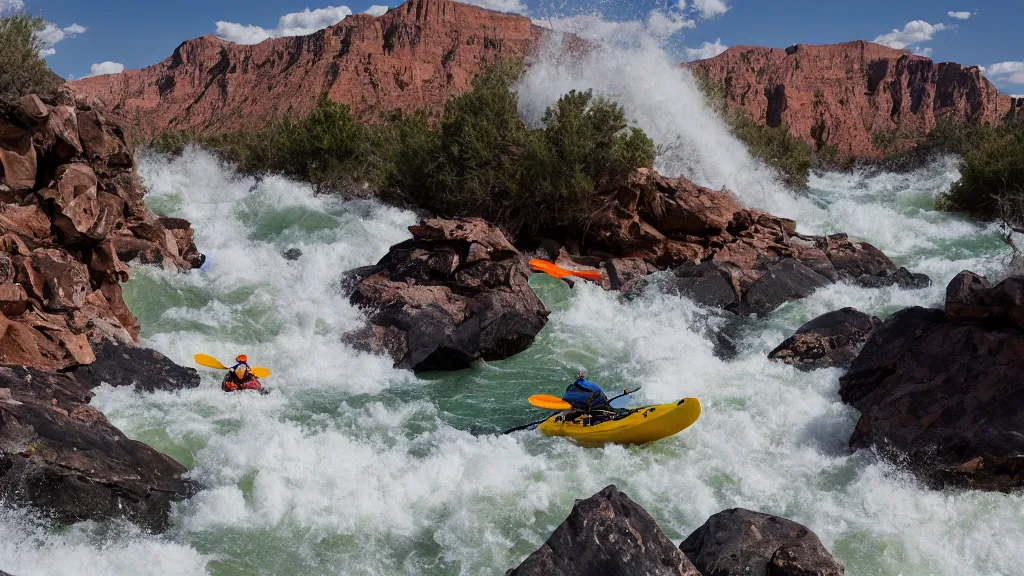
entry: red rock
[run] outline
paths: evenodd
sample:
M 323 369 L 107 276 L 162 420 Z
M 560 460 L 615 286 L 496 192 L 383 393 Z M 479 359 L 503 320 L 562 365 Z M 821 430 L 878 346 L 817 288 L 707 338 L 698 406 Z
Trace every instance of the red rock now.
M 517 251 L 500 230 L 480 218 L 470 218 L 450 219 L 430 218 L 423 221 L 418 225 L 410 226 L 409 229 L 415 239 L 422 241 L 442 242 L 463 242 L 469 244 L 476 244 L 483 248 L 489 255 L 497 253 L 516 253 Z
M 52 151 L 58 159 L 65 162 L 69 161 L 74 157 L 84 151 L 79 136 L 78 122 L 74 106 L 56 106 L 50 109 L 46 124 L 40 134 L 41 148 L 45 151 Z
M 41 242 L 51 237 L 51 221 L 37 202 L 26 205 L 8 204 L 0 204 L 0 232 L 12 232 L 22 237 L 29 238 L 37 242 Z
M 937 119 L 947 117 L 963 123 L 995 123 L 1012 111 L 1011 98 L 998 92 L 977 67 L 947 62 L 935 63 L 930 59 L 865 41 L 821 46 L 796 45 L 786 49 L 736 46 L 713 58 L 686 64 L 693 71 L 725 86 L 727 105 L 744 110 L 755 122 L 771 126 L 788 125 L 792 134 L 803 139 L 819 150 L 826 146 L 835 146 L 840 153 L 867 158 L 880 158 L 883 153 L 872 144 L 872 134 L 898 128 L 914 136 L 923 136 L 935 127 Z
M 10 317 L 20 315 L 26 310 L 28 303 L 28 297 L 23 287 L 19 284 L 5 283 L 0 285 L 0 312 L 6 316 Z
M 18 127 L 0 122 L 0 167 L 2 171 L 0 183 L 4 184 L 12 190 L 19 191 L 30 190 L 35 184 L 37 163 L 36 152 L 33 146 L 31 133 Z
M 361 117 L 378 117 L 396 110 L 423 107 L 437 112 L 449 96 L 467 89 L 474 75 L 487 63 L 524 56 L 536 49 L 547 31 L 525 17 L 495 12 L 446 0 L 411 0 L 381 16 L 355 15 L 308 36 L 274 39 L 250 46 L 234 44 L 209 35 L 182 43 L 167 60 L 148 68 L 71 82 L 76 94 L 98 96 L 149 135 L 166 128 L 190 129 L 205 133 L 260 126 L 274 114 L 303 114 L 313 107 L 319 95 L 326 92 L 332 100 L 346 104 Z
M 24 96 L 16 101 L 16 113 L 24 122 L 35 125 L 42 124 L 48 119 L 50 111 L 46 104 L 35 94 Z

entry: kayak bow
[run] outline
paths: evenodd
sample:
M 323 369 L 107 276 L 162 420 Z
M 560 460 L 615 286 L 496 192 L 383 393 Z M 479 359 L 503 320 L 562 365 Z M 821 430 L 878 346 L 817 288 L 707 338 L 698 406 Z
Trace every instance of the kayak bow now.
M 643 444 L 671 436 L 687 428 L 699 419 L 703 408 L 697 398 L 685 398 L 673 403 L 641 407 L 624 411 L 613 419 L 590 425 L 584 424 L 581 418 L 565 421 L 566 414 L 558 414 L 547 419 L 537 428 L 543 433 L 550 436 L 569 436 L 582 446 L 600 446 L 608 443 L 627 444 Z

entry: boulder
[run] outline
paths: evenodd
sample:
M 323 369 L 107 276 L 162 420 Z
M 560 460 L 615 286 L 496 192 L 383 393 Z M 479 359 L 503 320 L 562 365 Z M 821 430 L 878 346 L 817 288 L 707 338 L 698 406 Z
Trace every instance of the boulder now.
M 793 258 L 786 258 L 775 264 L 769 265 L 764 275 L 748 289 L 744 295 L 743 307 L 747 312 L 762 315 L 767 314 L 786 302 L 806 297 L 819 288 L 829 285 L 830 281 Z
M 286 260 L 291 261 L 295 261 L 299 259 L 303 254 L 301 250 L 297 248 L 290 248 L 282 253 L 282 257 Z
M 674 546 L 647 512 L 612 485 L 585 500 L 577 500 L 569 516 L 552 534 L 543 546 L 529 556 L 516 568 L 507 572 L 507 576 L 588 576 L 592 575 L 629 576 L 701 576 L 683 553 Z
M 834 234 L 827 236 L 827 256 L 839 274 L 841 278 L 858 278 L 864 276 L 879 276 L 897 268 L 893 262 L 883 253 L 872 245 L 866 242 L 855 242 L 850 240 L 847 234 Z
M 737 294 L 729 279 L 729 275 L 720 270 L 713 262 L 704 262 L 700 264 L 689 263 L 676 268 L 673 272 L 673 278 L 670 282 L 671 289 L 701 305 L 729 310 L 734 309 L 738 302 Z
M 846 570 L 828 551 L 813 532 L 798 523 L 782 518 L 738 508 L 716 513 L 681 543 L 680 548 L 703 576 L 842 576 Z
M 32 143 L 32 137 L 31 133 L 18 127 L 6 124 L 0 118 L 0 184 L 6 185 L 10 190 L 19 191 L 31 190 L 34 186 L 36 181 L 37 155 Z
M 898 269 L 892 270 L 886 270 L 875 276 L 864 275 L 857 277 L 851 279 L 853 283 L 866 288 L 880 288 L 893 286 L 897 286 L 904 289 L 920 289 L 925 288 L 931 285 L 931 280 L 927 275 L 919 273 L 913 273 L 903 266 Z
M 768 354 L 768 358 L 775 360 L 779 360 L 802 369 L 809 369 L 839 367 L 848 367 L 858 355 L 866 342 L 882 322 L 878 318 L 868 315 L 853 308 L 844 308 L 817 317 L 801 326 L 795 333 Z
M 897 312 L 878 328 L 840 382 L 840 397 L 863 413 L 849 442 L 852 449 L 873 446 L 882 456 L 904 465 L 934 486 L 954 485 L 980 489 L 1005 490 L 1024 487 L 1024 378 L 1024 332 L 1013 316 L 1022 280 L 1014 277 L 991 289 L 983 278 L 963 272 L 947 286 L 947 310 L 938 310 L 915 307 Z
M 88 405 L 91 394 L 72 377 L 16 367 L 0 367 L 0 497 L 10 502 L 36 507 L 60 522 L 125 518 L 153 531 L 162 531 L 167 528 L 171 503 L 189 495 L 193 487 L 182 477 L 188 470 L 172 459 L 141 443 L 130 439 L 110 424 L 102 414 Z
M 41 149 L 44 153 L 51 154 L 58 162 L 68 162 L 83 152 L 82 144 L 79 137 L 78 122 L 74 106 L 59 105 L 50 108 L 46 123 L 39 134 Z
M 192 368 L 180 366 L 158 352 L 144 348 L 121 344 L 114 341 L 103 341 L 93 346 L 97 358 L 93 363 L 75 368 L 71 373 L 80 384 L 86 388 L 91 389 L 103 384 L 114 386 L 132 386 L 140 392 L 171 391 L 199 387 L 200 377 L 198 371 Z
M 389 355 L 397 367 L 421 371 L 462 369 L 479 359 L 494 360 L 506 358 L 527 348 L 545 324 L 548 312 L 528 283 L 529 270 L 525 260 L 499 231 L 479 219 L 444 220 L 430 219 L 410 228 L 413 238 L 392 247 L 378 265 L 346 272 L 342 281 L 353 303 L 368 311 L 367 326 L 344 335 L 345 342 L 360 350 Z M 474 249 L 477 258 L 469 258 Z

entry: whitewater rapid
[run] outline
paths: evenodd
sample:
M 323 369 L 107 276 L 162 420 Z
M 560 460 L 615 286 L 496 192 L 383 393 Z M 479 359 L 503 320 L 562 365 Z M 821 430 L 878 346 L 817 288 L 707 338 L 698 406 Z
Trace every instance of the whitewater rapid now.
M 691 80 L 658 51 L 641 45 L 643 52 L 570 68 L 554 57 L 530 69 L 519 90 L 527 117 L 570 87 L 594 87 L 625 104 L 633 121 L 663 144 L 658 169 L 737 191 L 747 203 L 797 218 L 802 231 L 845 232 L 878 245 L 900 264 L 931 275 L 935 285 L 921 290 L 866 290 L 838 283 L 784 306 L 767 318 L 739 320 L 657 292 L 629 302 L 585 283 L 572 290 L 545 276 L 530 281 L 553 313 L 534 346 L 518 356 L 456 373 L 416 376 L 341 344 L 341 334 L 360 325 L 361 313 L 348 304 L 337 283 L 344 270 L 376 262 L 391 245 L 408 238 L 414 214 L 367 201 L 343 202 L 281 178 L 248 179 L 196 149 L 176 159 L 148 155 L 139 161 L 149 203 L 159 213 L 189 218 L 209 262 L 191 275 L 135 266 L 124 297 L 143 325 L 143 343 L 188 366 L 197 351 L 227 359 L 240 352 L 273 371 L 270 396 L 222 394 L 217 373 L 205 371 L 200 389 L 146 394 L 103 386 L 93 402 L 123 432 L 179 459 L 204 490 L 174 507 L 168 533 L 152 536 L 122 522 L 89 522 L 57 529 L 28 511 L 0 505 L 0 569 L 22 576 L 73 574 L 117 575 L 502 574 L 539 546 L 570 511 L 573 502 L 613 483 L 650 512 L 676 543 L 716 512 L 738 506 L 788 517 L 813 529 L 853 575 L 1018 575 L 1024 556 L 1018 540 L 1024 521 L 1024 495 L 929 490 L 865 450 L 851 455 L 846 446 L 858 414 L 838 400 L 838 369 L 805 373 L 767 359 L 765 354 L 807 319 L 847 305 L 882 316 L 909 305 L 940 305 L 946 281 L 963 268 L 998 277 L 1007 254 L 995 230 L 935 211 L 934 198 L 957 178 L 955 160 L 945 158 L 914 174 L 826 174 L 813 177 L 806 198 L 785 190 L 703 107 Z M 696 395 L 706 408 L 701 420 L 686 432 L 646 447 L 586 449 L 532 432 L 501 436 L 495 432 L 538 418 L 524 400 L 531 393 L 559 393 L 582 365 L 605 390 L 642 386 L 636 402 L 649 403 Z M 735 359 L 720 360 L 706 334 L 708 327 L 730 329 L 740 340 Z M 282 257 L 290 247 L 303 251 L 295 262 Z

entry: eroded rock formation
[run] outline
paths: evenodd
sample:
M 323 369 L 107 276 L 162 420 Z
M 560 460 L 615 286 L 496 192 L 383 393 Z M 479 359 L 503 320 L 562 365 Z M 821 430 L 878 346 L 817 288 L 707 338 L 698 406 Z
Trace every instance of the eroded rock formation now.
M 841 154 L 865 158 L 880 158 L 884 153 L 872 140 L 873 135 L 898 129 L 912 136 L 923 136 L 934 128 L 938 119 L 947 118 L 963 123 L 992 123 L 1001 121 L 1015 110 L 1014 103 L 1008 95 L 1001 95 L 976 66 L 965 66 L 951 62 L 937 63 L 927 58 L 865 41 L 857 41 L 823 46 L 795 45 L 785 49 L 742 46 L 733 47 L 716 57 L 687 64 L 690 69 L 724 86 L 728 106 L 745 110 L 753 121 L 769 126 L 788 125 L 792 133 L 812 144 L 818 151 L 831 146 Z
M 1024 487 L 1024 307 L 1024 278 L 1010 278 L 991 288 L 985 278 L 963 271 L 947 287 L 945 310 L 912 307 L 894 314 L 875 332 L 840 383 L 841 399 L 863 412 L 849 443 L 852 449 L 874 446 L 885 456 L 908 467 L 936 485 L 951 484 L 974 488 L 1004 490 Z
M 128 279 L 128 260 L 160 264 L 185 270 L 200 266 L 203 260 L 193 241 L 193 232 L 187 220 L 156 217 L 146 205 L 122 127 L 89 99 L 76 99 L 66 88 L 45 101 L 34 95 L 0 106 L 0 323 L 0 364 L 13 364 L 54 371 L 92 363 L 96 358 L 90 344 L 105 340 L 136 343 L 139 325 L 122 300 L 120 283 Z
M 359 349 L 391 355 L 397 367 L 420 371 L 461 369 L 478 359 L 493 360 L 506 358 L 527 348 L 546 323 L 548 311 L 528 283 L 529 270 L 525 260 L 498 229 L 478 218 L 452 220 L 428 219 L 410 228 L 413 238 L 394 246 L 377 265 L 351 271 L 347 280 L 353 287 L 351 301 L 368 312 L 368 326 L 345 336 L 345 341 Z
M 808 296 L 817 289 L 841 280 L 867 287 L 898 285 L 909 289 L 929 285 L 929 278 L 897 267 L 885 254 L 867 242 L 852 241 L 845 233 L 821 237 L 798 234 L 795 222 L 742 206 L 730 193 L 702 188 L 683 178 L 666 178 L 651 170 L 639 169 L 625 183 L 609 191 L 607 204 L 588 225 L 583 261 L 604 257 L 609 287 L 629 291 L 644 287 L 644 275 L 656 270 L 672 269 L 673 274 L 664 288 L 684 294 L 699 303 L 744 314 L 766 314 L 788 301 Z

